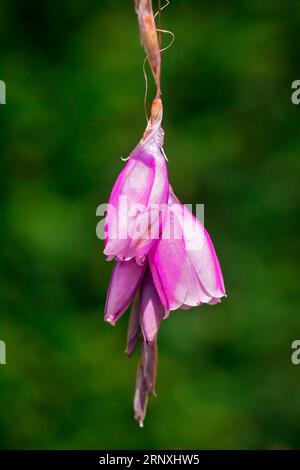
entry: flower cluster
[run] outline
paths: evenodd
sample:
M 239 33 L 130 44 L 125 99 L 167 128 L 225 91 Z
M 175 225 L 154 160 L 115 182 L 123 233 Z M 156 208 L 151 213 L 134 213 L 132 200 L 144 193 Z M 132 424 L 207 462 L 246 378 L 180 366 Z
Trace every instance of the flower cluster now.
M 162 116 L 162 102 L 157 97 L 153 102 L 151 116 L 142 139 L 131 154 L 127 163 L 114 185 L 109 201 L 105 229 L 105 254 L 109 260 L 116 260 L 110 281 L 105 308 L 105 321 L 114 325 L 131 304 L 126 350 L 128 357 L 132 355 L 138 343 L 141 343 L 141 356 L 137 372 L 134 406 L 135 418 L 142 427 L 145 418 L 148 396 L 155 393 L 157 362 L 157 336 L 161 320 L 169 316 L 170 310 L 185 309 L 204 304 L 217 304 L 225 294 L 222 272 L 212 243 L 208 233 L 203 226 L 184 205 L 179 202 L 169 184 L 165 154 L 163 148 L 164 133 L 161 126 Z M 126 198 L 128 205 L 137 208 L 125 220 L 120 209 L 121 198 Z M 116 215 L 118 226 L 130 228 L 126 237 L 116 237 Z M 154 225 L 156 236 L 151 236 Z

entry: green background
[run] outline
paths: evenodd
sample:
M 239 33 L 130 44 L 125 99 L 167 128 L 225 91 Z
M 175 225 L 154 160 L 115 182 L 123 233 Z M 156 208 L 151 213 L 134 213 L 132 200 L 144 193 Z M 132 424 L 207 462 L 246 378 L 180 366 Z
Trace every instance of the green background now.
M 174 189 L 184 203 L 205 203 L 205 224 L 213 239 L 222 266 L 228 298 L 219 305 L 174 312 L 162 323 L 159 339 L 158 397 L 151 398 L 143 431 L 133 421 L 132 403 L 137 357 L 127 360 L 124 351 L 128 313 L 113 328 L 103 322 L 103 308 L 112 265 L 104 260 L 102 242 L 96 238 L 96 206 L 108 200 L 110 190 L 123 165 L 119 157 L 128 155 L 141 137 L 145 124 L 143 109 L 144 82 L 142 73 L 143 51 L 140 46 L 136 18 L 131 1 L 69 0 L 37 1 L 0 0 L 0 78 L 7 84 L 7 104 L 0 107 L 0 237 L 0 338 L 7 344 L 7 364 L 0 366 L 0 447 L 8 449 L 127 449 L 193 448 L 206 449 L 300 448 L 300 368 L 291 364 L 291 342 L 300 338 L 299 279 L 299 248 L 300 108 L 291 103 L 291 82 L 300 78 L 299 57 L 300 1 L 258 0 L 174 1 L 163 13 L 163 27 L 175 31 L 176 42 L 163 56 L 163 82 L 165 149 L 169 159 L 169 176 Z

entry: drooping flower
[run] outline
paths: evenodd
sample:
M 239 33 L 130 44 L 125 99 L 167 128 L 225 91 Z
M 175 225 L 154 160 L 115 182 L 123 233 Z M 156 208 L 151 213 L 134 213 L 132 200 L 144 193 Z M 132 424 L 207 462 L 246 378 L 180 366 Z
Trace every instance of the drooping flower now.
M 188 208 L 181 204 L 170 190 L 167 213 L 163 224 L 161 237 L 156 243 L 149 255 L 149 262 L 155 286 L 165 310 L 165 317 L 172 310 L 206 304 L 217 304 L 225 294 L 223 278 L 219 262 L 213 245 L 209 235 L 199 220 L 190 212 Z
M 142 139 L 130 155 L 128 162 L 115 183 L 108 204 L 105 229 L 105 247 L 104 252 L 109 260 L 116 259 L 108 291 L 105 308 L 105 320 L 114 325 L 132 302 L 127 335 L 126 353 L 130 357 L 140 342 L 141 346 L 141 355 L 137 371 L 134 401 L 134 415 L 140 426 L 143 426 L 149 395 L 155 393 L 157 366 L 157 337 L 162 317 L 166 318 L 171 310 L 190 308 L 197 305 L 218 303 L 225 294 L 223 279 L 219 262 L 210 238 L 203 226 L 186 207 L 180 203 L 169 187 L 165 156 L 163 149 L 164 133 L 161 127 L 162 117 L 162 103 L 160 97 L 161 53 L 152 6 L 152 0 L 134 0 L 139 23 L 140 35 L 156 85 L 157 93 L 152 105 L 151 116 Z
M 165 310 L 165 319 L 169 314 L 170 310 L 185 309 L 205 303 L 210 304 L 218 303 L 225 294 L 222 272 L 211 240 L 207 232 L 203 226 L 186 207 L 181 204 L 170 189 L 166 215 L 163 220 L 159 241 L 155 240 L 145 263 L 139 266 L 134 259 L 127 261 L 117 261 L 113 270 L 107 296 L 105 311 L 105 320 L 114 325 L 120 317 L 132 303 L 128 329 L 126 351 L 130 358 L 137 346 L 141 342 L 141 355 L 138 367 L 134 400 L 134 410 L 135 418 L 142 427 L 145 418 L 149 395 L 154 394 L 157 370 L 157 338 L 161 320 Z
M 163 145 L 164 133 L 161 127 L 162 113 L 161 99 L 154 99 L 152 107 L 152 113 L 143 137 L 131 154 L 125 167 L 119 176 L 113 188 L 108 204 L 105 229 L 105 247 L 104 252 L 109 259 L 128 260 L 135 258 L 138 264 L 143 263 L 154 241 L 150 234 L 155 227 L 158 238 L 161 221 L 161 216 L 157 208 L 168 201 L 168 178 Z

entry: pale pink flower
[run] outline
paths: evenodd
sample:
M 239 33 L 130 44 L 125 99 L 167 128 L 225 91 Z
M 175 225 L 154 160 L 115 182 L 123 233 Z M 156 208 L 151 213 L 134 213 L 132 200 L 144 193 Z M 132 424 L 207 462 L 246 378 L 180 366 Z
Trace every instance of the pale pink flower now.
M 160 216 L 159 211 L 152 210 L 155 206 L 159 208 L 162 204 L 166 204 L 168 199 L 168 178 L 163 145 L 164 132 L 161 127 L 162 113 L 161 99 L 155 99 L 152 108 L 152 114 L 145 132 L 143 138 L 131 154 L 129 160 L 117 180 L 110 195 L 106 218 L 105 235 L 105 247 L 104 252 L 109 259 L 128 260 L 135 258 L 138 264 L 143 263 L 154 241 L 150 234 L 153 225 L 157 223 L 160 227 Z M 125 200 L 128 211 L 122 211 L 122 202 Z

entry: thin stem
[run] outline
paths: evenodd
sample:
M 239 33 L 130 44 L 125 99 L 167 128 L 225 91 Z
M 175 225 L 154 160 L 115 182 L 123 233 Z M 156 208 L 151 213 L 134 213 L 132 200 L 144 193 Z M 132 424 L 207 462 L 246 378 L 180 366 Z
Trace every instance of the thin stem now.
M 158 0 L 158 23 L 159 27 L 158 32 L 161 28 L 161 0 Z M 159 33 L 159 46 L 161 50 L 162 47 L 162 35 L 160 31 Z

